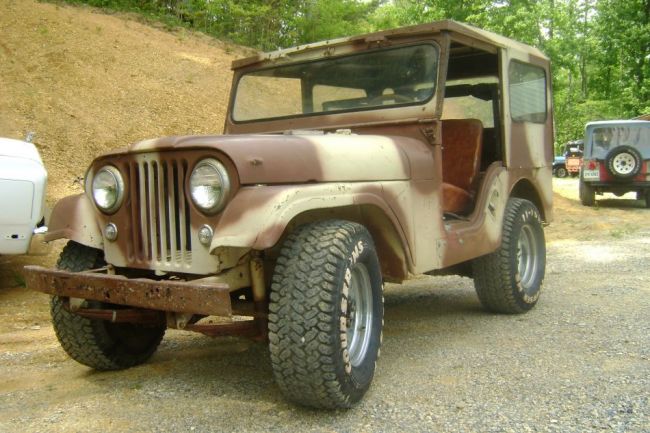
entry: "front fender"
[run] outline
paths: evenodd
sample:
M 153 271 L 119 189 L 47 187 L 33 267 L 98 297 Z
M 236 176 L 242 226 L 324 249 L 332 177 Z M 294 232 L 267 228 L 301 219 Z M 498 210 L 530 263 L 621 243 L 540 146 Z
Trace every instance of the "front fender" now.
M 403 245 L 407 245 L 401 225 L 383 197 L 383 188 L 379 182 L 370 183 L 335 183 L 304 185 L 251 186 L 242 188 L 228 205 L 216 228 L 211 247 L 212 251 L 220 247 L 245 247 L 261 250 L 274 246 L 280 238 L 289 222 L 301 213 L 318 209 L 334 208 L 358 205 L 373 205 L 381 209 L 399 232 Z
M 85 194 L 80 194 L 66 197 L 58 201 L 55 206 L 50 217 L 48 232 L 44 240 L 48 242 L 59 239 L 66 239 L 73 240 L 81 244 L 91 247 L 100 249 L 103 248 L 103 240 L 101 231 L 98 226 L 93 205 Z

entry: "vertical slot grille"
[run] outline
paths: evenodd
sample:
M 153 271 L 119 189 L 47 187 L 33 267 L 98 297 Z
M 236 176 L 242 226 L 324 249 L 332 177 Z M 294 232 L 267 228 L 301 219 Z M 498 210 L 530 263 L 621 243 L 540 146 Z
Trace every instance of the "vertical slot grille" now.
M 132 247 L 136 261 L 150 263 L 167 267 L 183 267 L 191 265 L 191 246 L 189 204 L 185 198 L 184 183 L 188 166 L 186 160 L 154 160 L 145 158 L 132 164 L 130 170 L 132 200 L 131 215 L 131 223 L 133 228 Z

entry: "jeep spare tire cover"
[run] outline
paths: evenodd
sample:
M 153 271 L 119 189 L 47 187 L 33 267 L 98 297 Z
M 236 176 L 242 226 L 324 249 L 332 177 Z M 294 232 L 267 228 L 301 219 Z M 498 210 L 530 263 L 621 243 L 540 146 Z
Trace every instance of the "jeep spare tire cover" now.
M 607 170 L 612 176 L 623 179 L 627 179 L 635 176 L 641 171 L 642 159 L 638 150 L 630 146 L 620 146 L 611 150 L 606 157 L 605 162 Z

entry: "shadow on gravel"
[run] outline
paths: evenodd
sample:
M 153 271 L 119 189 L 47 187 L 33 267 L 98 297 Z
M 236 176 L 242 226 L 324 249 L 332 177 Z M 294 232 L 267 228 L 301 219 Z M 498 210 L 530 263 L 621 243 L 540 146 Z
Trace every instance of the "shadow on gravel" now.
M 597 210 L 599 207 L 607 209 L 646 209 L 645 200 L 639 200 L 624 198 L 617 198 L 608 194 L 606 199 L 601 196 L 596 196 L 596 202 L 595 206 L 586 206 L 582 205 L 579 199 L 562 196 L 562 199 L 567 201 L 577 208 L 590 209 Z
M 156 401 L 175 401 L 175 404 L 212 407 L 224 404 L 243 409 L 251 405 L 302 413 L 308 417 L 320 417 L 320 412 L 298 408 L 286 402 L 274 382 L 267 345 L 237 338 L 212 338 L 188 332 L 169 330 L 156 354 L 146 364 L 123 371 L 109 372 L 96 372 L 68 361 L 66 372 L 69 381 L 83 384 L 75 387 L 79 398 L 108 396 L 109 401 L 117 396 L 131 396 L 146 406 Z M 398 370 L 404 355 L 429 357 L 438 350 L 448 350 L 450 345 L 462 344 L 475 338 L 481 328 L 504 325 L 492 321 L 489 314 L 482 310 L 470 279 L 454 277 L 441 277 L 419 280 L 403 286 L 390 285 L 385 294 L 385 335 L 381 366 L 382 371 Z M 428 347 L 425 355 L 420 355 L 424 347 Z
M 482 314 L 486 314 L 482 308 L 473 287 L 472 279 L 457 277 L 433 277 L 424 284 L 405 284 L 401 286 L 393 286 L 385 292 L 385 315 L 387 321 L 405 315 L 412 319 L 422 318 L 423 319 L 444 316 L 460 316 Z
M 618 198 L 596 198 L 596 206 L 606 208 L 619 208 L 623 209 L 627 208 L 642 209 L 646 208 L 644 200 L 638 200 Z
M 273 380 L 267 345 L 236 338 L 212 338 L 196 334 L 168 331 L 157 353 L 146 364 L 126 370 L 113 372 L 100 372 L 89 370 L 81 374 L 79 378 L 108 393 L 135 392 L 143 393 L 150 397 L 161 398 L 197 399 L 204 398 L 224 398 L 232 401 L 254 403 L 281 403 L 283 400 Z
M 141 393 L 144 398 L 172 398 L 182 400 L 188 399 L 215 398 L 249 404 L 279 405 L 294 409 L 283 398 L 274 382 L 267 345 L 236 338 L 211 338 L 196 334 L 173 330 L 168 331 L 158 351 L 148 363 L 128 370 L 112 372 L 98 372 L 80 367 L 78 378 L 91 386 L 83 388 L 101 394 Z M 410 338 L 402 339 L 402 335 L 417 338 L 445 339 L 462 334 L 467 327 L 465 322 L 487 314 L 482 310 L 474 292 L 461 284 L 460 288 L 447 288 L 442 290 L 418 287 L 401 287 L 386 294 L 385 325 L 386 334 L 384 363 L 391 364 L 391 358 L 396 356 L 394 345 L 399 337 L 401 347 L 408 351 L 416 348 L 417 343 Z M 311 413 L 310 409 L 303 409 L 306 414 Z

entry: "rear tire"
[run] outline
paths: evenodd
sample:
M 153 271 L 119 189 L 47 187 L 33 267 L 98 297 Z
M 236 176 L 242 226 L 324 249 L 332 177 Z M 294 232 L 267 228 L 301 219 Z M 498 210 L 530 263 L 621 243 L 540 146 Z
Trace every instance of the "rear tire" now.
M 319 408 L 349 408 L 361 399 L 369 387 L 373 377 L 380 347 L 383 322 L 383 306 L 382 281 L 379 263 L 371 236 L 362 225 L 340 220 L 329 220 L 301 226 L 291 233 L 284 242 L 273 274 L 269 310 L 269 334 L 271 361 L 276 381 L 286 398 L 299 404 Z
M 165 332 L 165 326 L 148 326 L 125 323 L 113 323 L 103 320 L 89 319 L 70 312 L 65 307 L 64 298 L 53 296 L 51 300 L 51 314 L 55 333 L 62 347 L 68 355 L 76 361 L 97 370 L 116 370 L 131 367 L 145 362 L 155 352 Z M 103 266 L 105 264 L 102 251 L 71 241 L 64 248 L 57 263 L 58 269 L 74 272 L 79 272 Z M 107 304 L 95 301 L 85 301 L 85 307 L 94 308 L 106 308 Z
M 539 298 L 545 272 L 546 254 L 544 234 L 539 211 L 530 201 L 517 198 L 510 198 L 507 204 L 504 216 L 501 245 L 497 251 L 476 259 L 472 262 L 475 288 L 479 298 L 484 307 L 492 312 L 512 314 L 526 312 L 535 306 Z
M 580 200 L 582 205 L 587 206 L 595 206 L 595 192 L 593 188 L 589 185 L 580 177 L 579 182 L 579 194 Z
M 563 178 L 567 177 L 568 172 L 566 168 L 562 167 L 560 167 L 556 169 L 556 176 L 559 178 Z

